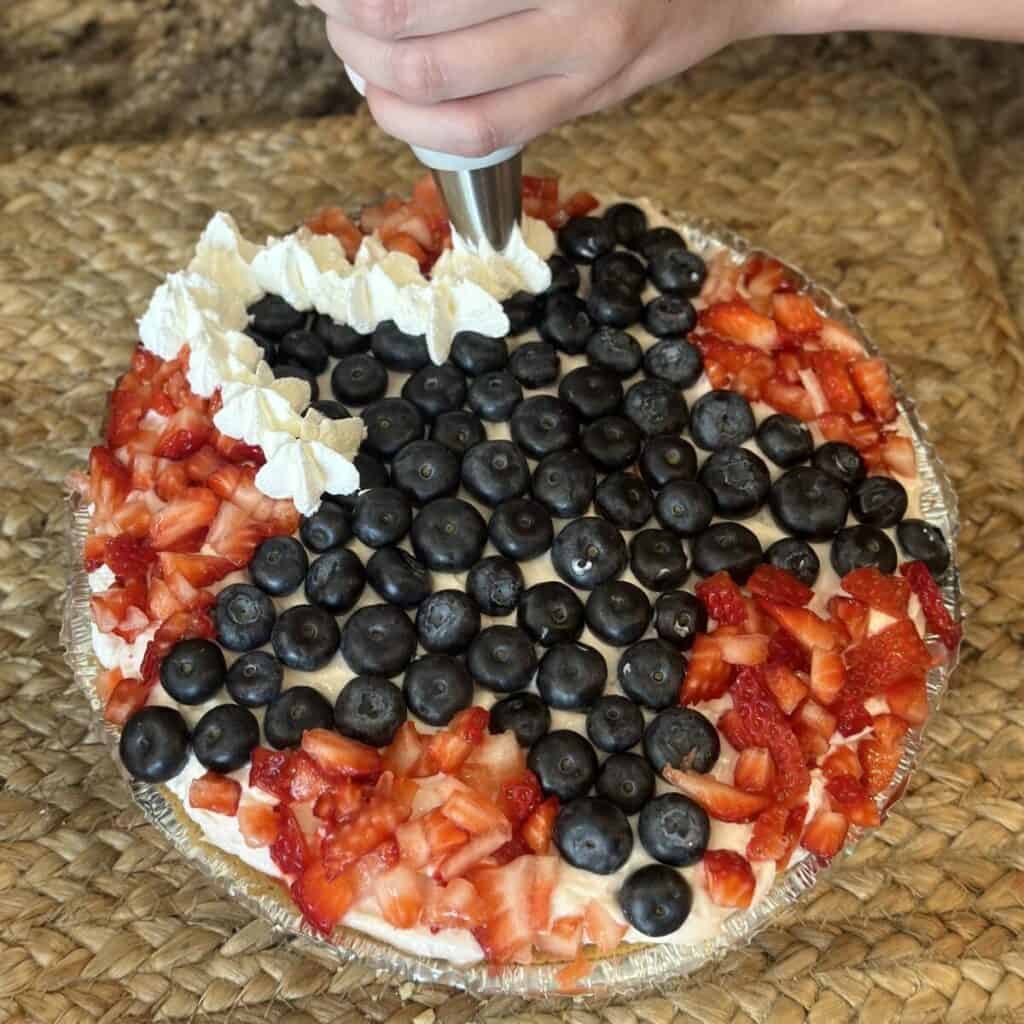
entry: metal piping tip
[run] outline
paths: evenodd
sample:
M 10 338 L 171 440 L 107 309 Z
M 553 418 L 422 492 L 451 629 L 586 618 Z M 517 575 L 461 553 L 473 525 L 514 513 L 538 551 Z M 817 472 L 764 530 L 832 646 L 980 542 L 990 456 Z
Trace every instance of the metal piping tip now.
M 490 166 L 466 170 L 432 170 L 433 176 L 446 203 L 453 228 L 463 238 L 472 244 L 478 244 L 485 239 L 497 252 L 503 250 L 508 243 L 514 227 L 520 222 L 522 212 L 521 189 L 522 160 L 520 152 L 507 159 Z

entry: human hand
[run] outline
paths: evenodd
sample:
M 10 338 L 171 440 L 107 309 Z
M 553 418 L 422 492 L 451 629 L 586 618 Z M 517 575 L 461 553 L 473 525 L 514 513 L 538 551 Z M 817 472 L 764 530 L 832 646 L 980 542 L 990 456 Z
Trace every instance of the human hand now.
M 327 16 L 328 39 L 340 58 L 367 81 L 366 97 L 374 117 L 384 130 L 414 145 L 463 156 L 480 156 L 507 146 L 520 144 L 566 120 L 607 107 L 697 62 L 728 43 L 766 31 L 764 8 L 778 6 L 739 0 L 431 0 L 313 0 Z

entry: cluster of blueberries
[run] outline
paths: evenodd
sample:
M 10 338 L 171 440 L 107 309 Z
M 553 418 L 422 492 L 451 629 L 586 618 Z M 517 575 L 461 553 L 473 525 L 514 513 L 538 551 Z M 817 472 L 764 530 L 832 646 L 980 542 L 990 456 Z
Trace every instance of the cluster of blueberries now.
M 491 731 L 513 730 L 544 790 L 562 801 L 554 838 L 563 857 L 578 868 L 606 875 L 623 866 L 633 849 L 632 814 L 641 843 L 656 863 L 631 874 L 619 895 L 630 922 L 649 935 L 673 932 L 690 911 L 690 890 L 675 868 L 700 861 L 711 829 L 706 812 L 681 794 L 654 795 L 656 775 L 667 763 L 709 772 L 720 754 L 717 729 L 699 712 L 674 706 L 693 638 L 708 627 L 704 607 L 682 587 L 692 568 L 704 576 L 726 569 L 741 583 L 763 559 L 813 585 L 821 567 L 811 541 L 831 541 L 830 561 L 840 575 L 867 564 L 892 573 L 898 554 L 885 529 L 894 527 L 904 552 L 941 572 L 949 558 L 941 535 L 919 520 L 906 520 L 907 494 L 892 478 L 869 477 L 858 451 L 839 442 L 815 446 L 806 425 L 782 413 L 757 424 L 748 401 L 732 391 L 710 391 L 689 407 L 681 391 L 701 378 L 702 355 L 685 337 L 697 323 L 692 303 L 705 279 L 705 265 L 670 227 L 649 229 L 642 210 L 622 203 L 600 217 L 576 217 L 562 229 L 548 293 L 514 295 L 505 305 L 515 335 L 535 327 L 540 336 L 509 351 L 508 341 L 465 332 L 455 338 L 449 363 L 430 365 L 423 338 L 404 335 L 389 321 L 367 337 L 269 296 L 253 306 L 250 331 L 278 375 L 309 379 L 316 409 L 335 418 L 358 405 L 368 432 L 357 459 L 363 490 L 356 496 L 332 497 L 302 523 L 299 536 L 264 541 L 248 568 L 252 583 L 228 585 L 214 609 L 218 643 L 187 639 L 162 662 L 161 685 L 181 705 L 204 704 L 225 686 L 233 700 L 206 713 L 190 735 L 194 754 L 207 768 L 225 772 L 244 766 L 261 735 L 252 708 L 264 708 L 263 735 L 274 748 L 295 747 L 306 728 L 330 728 L 377 747 L 388 744 L 409 713 L 434 727 L 473 703 L 476 685 L 501 695 L 491 709 Z M 178 715 L 173 742 L 148 734 L 135 744 L 128 723 L 121 751 L 131 772 L 150 781 L 168 778 L 188 731 Z M 333 706 L 311 685 L 282 687 L 285 668 L 309 673 L 325 666 L 339 653 L 354 674 Z M 756 534 L 738 522 L 766 506 L 788 536 L 763 551 Z M 623 649 L 615 673 L 623 695 L 604 694 L 609 668 L 600 650 L 579 641 L 585 628 L 606 645 Z M 521 565 L 547 554 L 557 577 L 528 586 Z M 585 712 L 585 732 L 551 728 L 551 710 Z M 466 573 L 463 587 L 434 590 L 433 575 Z M 320 399 L 316 381 L 334 357 L 331 399 Z M 625 328 L 640 323 L 658 340 L 645 349 Z M 407 375 L 399 397 L 386 397 L 389 371 Z M 302 588 L 306 601 L 279 611 L 273 602 Z M 368 582 L 383 602 L 356 608 Z M 354 538 L 373 551 L 365 564 L 348 544 Z M 588 297 L 580 299 L 580 264 L 589 267 Z M 561 354 L 587 360 L 561 375 Z M 485 423 L 502 424 L 507 437 L 489 438 Z M 222 648 L 240 654 L 228 670 Z M 773 483 L 765 457 L 783 471 Z M 661 293 L 645 303 L 648 281 Z M 641 586 L 619 578 L 628 567 Z M 557 394 L 523 394 L 557 385 Z M 489 541 L 499 554 L 482 557 Z

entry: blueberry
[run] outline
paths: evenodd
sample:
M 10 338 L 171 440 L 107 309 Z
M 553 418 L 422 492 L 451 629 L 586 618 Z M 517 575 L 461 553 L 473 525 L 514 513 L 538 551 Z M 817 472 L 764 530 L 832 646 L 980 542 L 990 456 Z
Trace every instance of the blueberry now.
M 763 553 L 758 537 L 748 528 L 736 523 L 717 523 L 710 527 L 695 539 L 692 547 L 693 567 L 700 575 L 709 576 L 721 571 L 727 571 L 737 583 L 744 584 L 762 559 Z
M 630 545 L 630 562 L 633 573 L 642 584 L 649 589 L 658 592 L 677 588 L 684 583 L 689 574 L 689 566 L 686 554 L 678 537 L 669 531 L 651 529 L 639 532 L 632 539 Z
M 647 216 L 640 208 L 633 204 L 624 202 L 612 205 L 604 213 L 604 218 L 611 229 L 616 242 L 635 249 L 647 230 Z
M 660 864 L 649 864 L 629 875 L 619 890 L 618 897 L 619 906 L 627 921 L 640 933 L 654 937 L 665 936 L 679 929 L 689 916 L 692 904 L 692 894 L 689 884 L 675 869 Z
M 432 589 L 432 582 L 429 570 L 407 552 L 398 547 L 384 547 L 376 551 L 366 564 L 366 576 L 371 585 L 384 600 L 401 608 L 414 608 L 428 597 Z
M 530 471 L 525 457 L 514 442 L 501 440 L 482 442 L 471 449 L 464 455 L 462 465 L 462 480 L 464 485 L 475 498 L 493 507 L 510 499 L 523 495 L 529 487 Z
M 275 295 L 267 295 L 249 307 L 248 312 L 251 317 L 251 326 L 256 332 L 276 340 L 281 338 L 286 334 L 303 326 L 307 316 L 293 307 L 284 299 Z
M 753 452 L 741 447 L 729 447 L 714 452 L 705 460 L 698 473 L 698 481 L 706 487 L 713 497 L 716 514 L 728 518 L 746 518 L 757 512 L 765 503 L 771 487 L 771 479 L 769 471 L 763 460 Z
M 588 425 L 581 434 L 580 447 L 599 469 L 607 471 L 625 468 L 635 462 L 642 445 L 643 435 L 640 429 L 631 420 L 619 415 L 615 415 L 602 418 Z
M 774 542 L 764 553 L 765 562 L 789 573 L 807 586 L 813 586 L 818 577 L 820 569 L 820 560 L 813 547 L 803 540 L 787 537 Z
M 674 295 L 659 295 L 646 305 L 644 316 L 644 323 L 650 333 L 658 337 L 686 335 L 696 326 L 697 320 L 696 311 L 688 299 Z
M 459 489 L 461 466 L 460 457 L 438 440 L 417 440 L 405 445 L 395 456 L 392 463 L 392 477 L 394 485 L 411 499 L 415 504 L 423 505 L 435 499 L 453 494 Z
M 787 471 L 772 484 L 770 495 L 770 508 L 775 521 L 788 533 L 801 539 L 816 541 L 829 540 L 845 525 L 849 504 L 846 489 L 833 478 L 814 467 L 799 466 Z
M 145 782 L 156 783 L 165 782 L 178 775 L 184 768 L 188 760 L 189 734 L 185 720 L 175 708 L 161 706 L 147 706 L 134 713 L 124 725 L 119 742 L 119 754 L 124 766 L 131 776 Z
M 237 703 L 250 707 L 261 707 L 270 703 L 278 697 L 282 688 L 284 669 L 280 662 L 269 652 L 259 650 L 244 654 L 234 661 L 227 673 L 226 686 L 229 694 Z
M 616 238 L 609 223 L 605 220 L 589 216 L 578 216 L 570 219 L 558 232 L 558 244 L 563 252 L 576 263 L 590 263 L 614 249 Z
M 390 482 L 390 474 L 386 465 L 374 456 L 364 452 L 357 452 L 354 460 L 354 464 L 359 473 L 359 484 L 360 490 L 378 487 L 387 487 Z M 346 496 L 346 505 L 350 508 L 354 506 L 355 497 Z
M 344 613 L 354 606 L 364 590 L 366 575 L 362 562 L 354 552 L 346 548 L 327 552 L 314 560 L 307 575 L 304 591 L 308 602 L 336 615 Z
M 580 272 L 574 264 L 558 253 L 554 253 L 547 261 L 552 277 L 551 283 L 547 291 L 551 293 L 561 291 L 577 292 L 580 285 Z
M 890 477 L 882 476 L 871 476 L 856 485 L 851 495 L 850 510 L 859 522 L 879 528 L 889 528 L 897 525 L 906 513 L 908 506 L 908 495 L 902 484 Z
M 554 452 L 573 447 L 578 437 L 578 418 L 571 405 L 559 398 L 547 395 L 540 395 L 525 399 L 518 406 L 511 416 L 510 431 L 512 440 L 529 455 L 539 459 Z
M 283 692 L 279 698 L 269 705 L 264 716 L 263 729 L 268 743 L 276 749 L 294 748 L 299 746 L 304 732 L 311 729 L 332 729 L 334 724 L 332 706 L 316 689 L 301 685 L 291 687 Z
M 636 241 L 636 245 L 629 246 L 640 252 L 644 259 L 650 263 L 659 252 L 668 249 L 686 249 L 686 244 L 680 233 L 676 229 L 666 226 L 659 226 L 648 230 Z
M 181 704 L 196 705 L 211 699 L 225 682 L 227 669 L 223 652 L 216 644 L 208 640 L 196 638 L 179 641 L 162 660 L 159 671 L 161 684 L 168 695 Z
M 647 270 L 644 263 L 632 253 L 621 250 L 615 250 L 598 258 L 591 269 L 591 285 L 604 285 L 610 283 L 623 286 L 632 294 L 639 295 L 645 288 L 647 281 Z
M 213 708 L 204 714 L 193 729 L 192 747 L 198 761 L 208 770 L 223 773 L 234 771 L 248 763 L 253 750 L 260 742 L 260 725 L 252 711 L 237 704 L 224 704 Z
M 295 605 L 283 611 L 275 624 L 271 639 L 275 654 L 286 667 L 302 671 L 315 671 L 327 665 L 338 649 L 340 641 L 340 632 L 334 616 L 323 608 L 311 605 Z
M 620 533 L 611 523 L 596 517 L 585 517 L 575 520 L 563 528 L 553 543 L 551 557 L 552 563 L 559 575 L 572 586 L 589 590 L 608 580 L 618 577 L 627 565 L 628 554 L 625 542 Z
M 637 813 L 650 801 L 655 789 L 655 776 L 650 766 L 642 756 L 630 753 L 617 753 L 604 760 L 595 785 L 596 792 L 628 815 Z
M 408 378 L 402 388 L 401 396 L 415 405 L 425 419 L 432 421 L 440 414 L 453 411 L 460 408 L 465 401 L 467 390 L 466 380 L 462 372 L 455 366 L 446 363 L 442 365 L 427 365 Z
M 521 334 L 537 324 L 540 313 L 540 300 L 538 296 L 526 291 L 518 291 L 502 302 L 503 309 L 509 321 L 509 332 L 513 337 Z
M 567 292 L 556 292 L 544 302 L 543 312 L 539 325 L 539 332 L 542 338 L 553 345 L 559 350 L 568 354 L 578 354 L 584 351 L 587 341 L 595 326 L 587 310 L 585 303 L 575 295 Z
M 531 748 L 527 760 L 528 768 L 536 774 L 545 795 L 555 795 L 564 803 L 585 795 L 590 789 L 596 777 L 598 766 L 596 754 L 587 740 L 578 733 L 567 730 L 555 730 L 546 734 Z
M 218 594 L 213 616 L 219 643 L 228 650 L 244 652 L 260 647 L 268 641 L 275 623 L 276 613 L 270 597 L 256 587 L 248 584 L 235 583 L 228 586 Z
M 644 355 L 644 370 L 649 377 L 661 380 L 678 388 L 688 388 L 695 384 L 703 372 L 703 358 L 699 349 L 688 341 L 674 338 L 666 338 L 651 346 Z
M 578 869 L 601 875 L 611 875 L 628 860 L 633 848 L 632 830 L 623 812 L 608 800 L 594 797 L 579 797 L 560 809 L 554 827 L 553 840 L 564 860 Z
M 506 422 L 523 399 L 523 389 L 514 376 L 505 369 L 484 373 L 474 379 L 468 390 L 468 403 L 471 409 L 484 420 L 490 422 Z
M 313 330 L 326 344 L 331 355 L 339 359 L 352 354 L 364 352 L 370 348 L 371 336 L 358 333 L 350 325 L 337 323 L 327 315 L 321 314 L 314 317 Z
M 643 350 L 638 341 L 628 332 L 608 327 L 599 327 L 588 339 L 585 351 L 590 364 L 609 370 L 622 378 L 628 378 L 639 370 L 644 357 Z
M 645 310 L 640 291 L 632 288 L 626 283 L 609 278 L 601 281 L 593 282 L 586 303 L 587 311 L 595 324 L 619 328 L 623 328 L 636 323 L 643 319 Z
M 474 506 L 458 498 L 442 498 L 431 502 L 422 509 L 413 524 L 411 534 L 412 547 L 417 557 L 434 572 L 464 572 L 478 561 L 487 541 L 487 524 Z
M 334 420 L 339 420 L 348 418 L 352 415 L 342 404 L 332 399 L 321 399 L 310 404 L 309 408 L 318 412 L 327 419 Z
M 859 452 L 853 446 L 840 442 L 827 442 L 816 449 L 811 459 L 812 465 L 831 476 L 846 488 L 851 489 L 865 479 L 867 472 L 866 466 Z
M 696 771 L 703 774 L 709 772 L 717 762 L 720 752 L 720 742 L 717 730 L 705 716 L 691 708 L 672 707 L 659 713 L 646 727 L 643 739 L 644 752 L 655 771 L 660 775 L 666 766 Z
M 841 577 L 856 569 L 868 567 L 874 567 L 887 574 L 893 573 L 897 566 L 898 558 L 895 546 L 884 532 L 872 526 L 858 525 L 840 530 L 832 541 L 830 553 L 830 561 L 837 574 Z
M 707 631 L 708 619 L 705 607 L 693 594 L 683 591 L 672 591 L 660 595 L 655 604 L 653 621 L 656 632 L 661 639 L 683 650 L 689 650 L 693 645 L 696 635 Z
M 483 614 L 498 617 L 507 616 L 515 611 L 524 588 L 524 578 L 521 570 L 516 562 L 501 556 L 493 556 L 481 560 L 470 572 L 466 581 L 466 591 L 476 602 Z
M 368 353 L 355 353 L 341 358 L 333 369 L 330 377 L 332 393 L 339 401 L 360 406 L 381 398 L 387 390 L 388 378 L 387 371 L 383 364 Z
M 626 394 L 623 406 L 624 414 L 647 436 L 662 434 L 677 434 L 686 427 L 688 420 L 688 411 L 685 399 L 678 389 L 662 380 L 648 378 L 632 385 Z
M 699 295 L 707 276 L 707 269 L 701 257 L 687 250 L 676 247 L 663 247 L 654 252 L 648 268 L 651 279 L 658 289 L 664 293 L 676 295 L 691 299 Z
M 407 718 L 406 702 L 401 689 L 386 679 L 378 676 L 360 675 L 352 678 L 338 695 L 334 708 L 334 721 L 337 729 L 342 735 L 377 748 L 388 745 Z
M 757 443 L 766 456 L 774 463 L 782 468 L 790 468 L 806 461 L 812 455 L 814 448 L 813 438 L 810 431 L 804 423 L 789 414 L 776 413 L 766 418 L 758 427 L 756 433 Z
M 522 345 L 513 352 L 509 360 L 508 369 L 524 388 L 533 389 L 549 386 L 557 380 L 560 368 L 559 356 L 553 345 L 547 342 L 533 341 Z
M 416 615 L 416 628 L 420 643 L 428 652 L 453 654 L 465 651 L 480 629 L 481 623 L 480 610 L 470 596 L 460 590 L 449 589 L 434 592 L 420 605 Z
M 502 338 L 494 338 L 471 331 L 461 331 L 454 336 L 450 353 L 450 360 L 464 373 L 472 377 L 485 373 L 505 369 L 509 356 L 507 342 Z
M 444 445 L 460 457 L 469 449 L 487 439 L 486 429 L 480 419 L 473 413 L 466 410 L 459 410 L 441 414 L 435 421 L 431 429 L 430 439 Z
M 646 483 L 637 475 L 623 471 L 618 471 L 609 474 L 599 483 L 595 491 L 595 504 L 598 512 L 621 530 L 633 531 L 643 526 L 652 516 L 654 509 L 654 497 Z
M 625 697 L 618 695 L 604 695 L 597 700 L 587 714 L 586 723 L 587 734 L 593 744 L 600 750 L 611 753 L 619 753 L 630 749 L 641 741 L 644 730 L 644 718 L 640 707 Z
M 379 675 L 390 678 L 401 672 L 411 661 L 417 647 L 417 632 L 406 613 L 392 605 L 371 605 L 356 609 L 346 621 L 341 638 L 341 651 L 346 663 L 357 674 Z
M 396 544 L 408 533 L 412 522 L 412 508 L 407 498 L 397 488 L 379 487 L 363 491 L 357 498 L 351 525 L 353 534 L 365 545 L 375 548 Z
M 427 365 L 430 361 L 425 339 L 422 335 L 414 336 L 402 333 L 393 321 L 389 320 L 380 323 L 372 334 L 371 351 L 387 369 L 402 372 L 414 372 Z
M 308 569 L 308 557 L 302 545 L 292 537 L 279 536 L 263 541 L 256 550 L 248 568 L 251 578 L 263 591 L 274 596 L 281 596 L 292 593 L 302 584 Z
M 581 635 L 584 624 L 584 609 L 581 601 L 572 589 L 557 581 L 547 581 L 535 585 L 526 590 L 520 601 L 517 619 L 518 625 L 530 635 L 534 641 L 544 646 L 551 646 L 558 643 L 575 641 Z
M 287 334 L 278 342 L 278 360 L 285 363 L 302 366 L 318 376 L 327 368 L 329 357 L 327 347 L 323 340 L 311 331 L 303 329 L 296 329 Z
M 587 511 L 593 499 L 596 483 L 596 474 L 592 463 L 578 450 L 554 452 L 541 459 L 533 473 L 532 488 L 534 498 L 556 518 L 569 518 L 581 515 Z
M 416 406 L 402 398 L 383 398 L 366 407 L 362 413 L 366 434 L 362 443 L 365 450 L 382 458 L 390 458 L 406 445 L 424 436 L 424 421 Z
M 710 840 L 710 822 L 706 811 L 696 803 L 681 794 L 666 793 L 657 797 L 644 807 L 638 822 L 638 833 L 641 843 L 648 854 L 656 860 L 675 867 L 685 867 L 696 863 L 702 859 Z
M 693 480 L 697 471 L 697 455 L 692 445 L 683 438 L 670 434 L 662 434 L 650 438 L 645 445 L 639 461 L 639 468 L 645 480 L 652 488 L 661 488 L 676 480 Z
M 620 580 L 611 580 L 596 587 L 588 597 L 585 609 L 586 624 L 594 634 L 604 641 L 614 646 L 627 646 L 640 638 L 649 624 L 651 612 L 650 603 L 643 590 L 631 583 Z
M 507 693 L 522 689 L 529 684 L 537 668 L 537 658 L 530 636 L 522 629 L 513 626 L 495 625 L 482 630 L 471 643 L 467 655 L 466 662 L 470 674 L 477 684 L 495 692 Z
M 274 379 L 298 379 L 305 380 L 310 386 L 310 402 L 316 402 L 319 398 L 319 386 L 316 374 L 304 366 L 280 362 L 276 362 L 273 368 Z
M 319 553 L 342 546 L 347 543 L 352 534 L 350 519 L 344 508 L 334 502 L 326 501 L 321 503 L 316 512 L 309 516 L 302 516 L 300 523 L 300 536 L 303 544 L 313 552 Z
M 519 746 L 528 749 L 550 730 L 551 718 L 549 709 L 536 695 L 526 692 L 513 694 L 498 701 L 490 708 L 489 731 L 493 734 L 509 731 L 514 732 Z
M 561 710 L 580 710 L 591 706 L 602 693 L 607 681 L 607 666 L 602 655 L 595 648 L 579 643 L 560 643 L 551 647 L 542 658 L 537 672 L 536 683 L 539 694 L 549 707 Z
M 661 525 L 672 532 L 684 537 L 693 537 L 708 527 L 714 514 L 714 499 L 705 486 L 699 482 L 680 479 L 670 482 L 661 489 L 655 500 L 655 514 Z
M 618 678 L 620 687 L 627 696 L 645 706 L 656 710 L 666 708 L 675 703 L 686 671 L 686 660 L 674 647 L 659 639 L 641 640 L 626 650 L 620 659 L 618 667 Z
M 715 452 L 739 445 L 754 436 L 756 425 L 754 416 L 749 403 L 744 397 L 736 392 L 725 390 L 713 390 L 703 395 L 695 402 L 690 419 L 690 429 L 695 443 L 703 449 Z
M 558 390 L 559 398 L 570 406 L 585 420 L 594 420 L 612 413 L 619 407 L 623 396 L 623 390 L 619 378 L 611 371 L 598 366 L 585 365 L 576 368 L 565 375 L 560 382 Z
M 922 561 L 934 577 L 941 577 L 949 566 L 950 552 L 942 533 L 935 527 L 919 519 L 906 519 L 898 525 L 896 532 L 897 540 L 900 548 L 909 559 Z
M 526 561 L 539 556 L 549 549 L 553 540 L 553 526 L 551 517 L 545 508 L 535 501 L 525 498 L 519 498 L 500 504 L 492 514 L 488 528 L 491 542 L 500 553 L 517 561 Z

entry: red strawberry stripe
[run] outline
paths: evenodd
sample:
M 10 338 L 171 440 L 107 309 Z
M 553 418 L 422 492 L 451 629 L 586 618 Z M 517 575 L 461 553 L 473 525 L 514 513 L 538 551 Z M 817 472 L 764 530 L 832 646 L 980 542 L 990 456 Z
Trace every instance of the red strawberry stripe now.
M 928 628 L 931 632 L 936 633 L 949 650 L 955 649 L 961 640 L 962 630 L 959 624 L 955 623 L 944 603 L 940 589 L 923 562 L 912 562 L 901 565 L 900 570 L 919 602 Z

